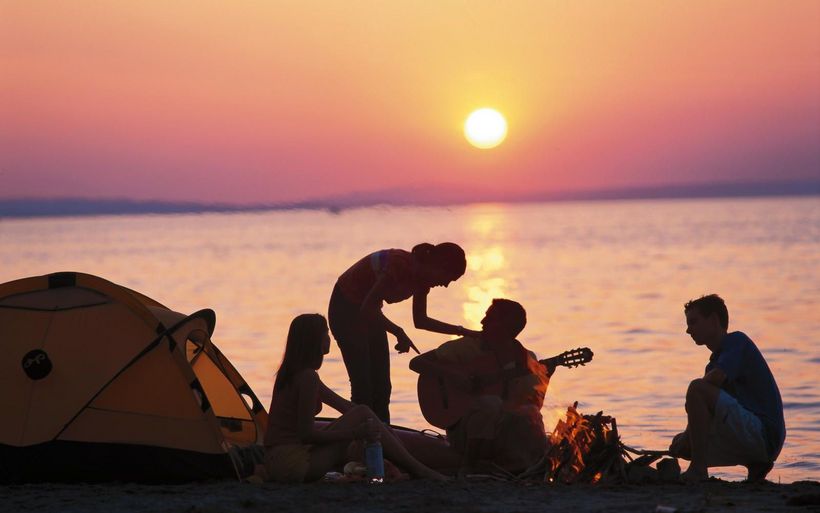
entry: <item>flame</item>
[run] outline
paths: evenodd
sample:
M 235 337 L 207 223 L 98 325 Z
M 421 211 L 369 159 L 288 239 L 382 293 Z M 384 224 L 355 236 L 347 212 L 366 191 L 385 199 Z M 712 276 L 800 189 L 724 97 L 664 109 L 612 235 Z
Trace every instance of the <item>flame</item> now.
M 556 426 L 558 422 L 566 419 L 566 414 L 567 406 L 552 406 L 556 403 L 552 402 L 549 406 L 545 404 L 541 411 L 542 418 L 545 426 Z
M 546 452 L 547 468 L 545 479 L 549 482 L 557 482 L 568 483 L 583 479 L 582 475 L 587 467 L 586 460 L 590 454 L 593 444 L 597 441 L 606 443 L 609 438 L 608 434 L 610 430 L 605 426 L 606 422 L 600 415 L 588 417 L 598 421 L 593 425 L 588 418 L 578 413 L 577 409 L 577 403 L 567 408 L 565 418 L 559 420 L 550 436 L 550 446 Z M 597 471 L 594 475 L 586 478 L 594 484 L 603 478 L 603 472 Z

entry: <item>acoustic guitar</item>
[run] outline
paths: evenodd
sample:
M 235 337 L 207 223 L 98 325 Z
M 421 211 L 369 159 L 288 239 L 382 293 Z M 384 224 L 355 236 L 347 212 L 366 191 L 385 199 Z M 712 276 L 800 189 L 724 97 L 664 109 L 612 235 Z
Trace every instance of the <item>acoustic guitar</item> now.
M 500 394 L 506 381 L 531 373 L 528 369 L 519 368 L 506 370 L 500 370 L 493 357 L 480 357 L 469 363 L 474 386 L 469 391 L 450 382 L 445 378 L 428 374 L 419 374 L 417 386 L 418 398 L 421 411 L 424 417 L 431 425 L 444 429 L 453 425 L 466 414 L 475 396 L 485 394 Z M 584 365 L 592 360 L 593 352 L 585 347 L 566 351 L 556 356 L 538 361 L 538 363 L 550 369 L 560 366 L 571 368 Z

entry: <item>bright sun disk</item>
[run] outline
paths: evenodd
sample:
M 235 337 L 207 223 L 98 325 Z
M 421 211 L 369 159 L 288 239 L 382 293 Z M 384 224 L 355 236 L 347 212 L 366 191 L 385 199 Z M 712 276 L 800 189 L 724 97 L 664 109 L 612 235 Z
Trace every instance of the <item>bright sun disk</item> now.
M 492 148 L 498 145 L 505 139 L 507 132 L 507 123 L 504 117 L 496 110 L 489 108 L 482 108 L 471 113 L 466 120 L 464 126 L 464 130 L 465 136 L 470 144 L 478 148 L 485 149 Z

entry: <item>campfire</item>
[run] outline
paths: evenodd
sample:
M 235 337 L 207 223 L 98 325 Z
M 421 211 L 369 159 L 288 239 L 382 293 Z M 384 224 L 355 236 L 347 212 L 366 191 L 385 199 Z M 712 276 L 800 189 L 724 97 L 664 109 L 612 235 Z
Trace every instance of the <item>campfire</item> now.
M 666 463 L 662 466 L 668 469 L 663 476 L 659 476 L 657 471 L 648 466 L 665 455 L 666 451 L 643 451 L 630 448 L 622 443 L 618 432 L 616 419 L 599 412 L 594 415 L 584 415 L 577 412 L 577 402 L 568 407 L 565 418 L 559 420 L 554 430 L 549 436 L 549 444 L 541 461 L 520 475 L 518 479 L 540 479 L 547 483 L 614 483 L 656 481 L 660 478 L 674 478 L 676 464 L 675 460 L 667 460 L 675 464 Z

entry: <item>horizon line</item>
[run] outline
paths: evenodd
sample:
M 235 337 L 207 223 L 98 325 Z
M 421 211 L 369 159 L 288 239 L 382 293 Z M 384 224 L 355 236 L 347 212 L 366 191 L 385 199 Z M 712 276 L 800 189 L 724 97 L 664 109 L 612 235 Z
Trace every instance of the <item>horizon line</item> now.
M 406 200 L 392 197 L 421 187 L 397 187 L 372 191 L 358 191 L 340 195 L 300 201 L 243 204 L 229 203 L 208 203 L 180 200 L 146 200 L 118 197 L 96 198 L 74 196 L 35 198 L 30 197 L 0 198 L 0 218 L 78 217 L 115 215 L 217 213 L 289 210 L 325 210 L 335 213 L 350 209 L 380 207 L 438 207 L 488 203 L 511 204 L 559 202 L 673 199 L 779 197 L 803 197 L 820 195 L 820 180 L 744 182 L 703 183 L 547 192 L 543 191 L 525 194 L 478 193 L 471 197 L 443 199 L 431 197 Z M 453 188 L 428 189 L 433 193 L 453 194 Z

